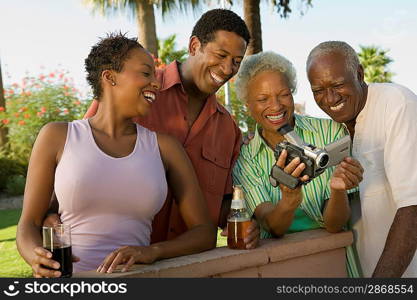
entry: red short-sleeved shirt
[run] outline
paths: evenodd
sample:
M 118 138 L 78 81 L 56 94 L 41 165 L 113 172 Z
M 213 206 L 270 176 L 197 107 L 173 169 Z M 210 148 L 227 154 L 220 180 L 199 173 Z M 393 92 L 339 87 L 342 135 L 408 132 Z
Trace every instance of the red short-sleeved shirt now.
M 188 99 L 181 82 L 177 62 L 173 62 L 164 69 L 157 72 L 157 77 L 161 84 L 161 88 L 149 114 L 145 117 L 135 119 L 136 122 L 149 129 L 158 132 L 168 134 L 177 138 L 183 145 L 195 169 L 199 182 L 207 203 L 212 221 L 217 225 L 223 195 L 232 192 L 231 170 L 239 152 L 241 141 L 241 132 L 232 118 L 225 108 L 216 101 L 215 95 L 209 96 L 202 110 L 190 129 L 187 120 L 187 105 Z M 163 208 L 155 217 L 153 223 L 152 242 L 156 242 L 171 239 L 186 231 L 187 229 L 181 217 L 176 203 L 169 194 Z M 97 109 L 98 104 L 95 100 L 84 117 L 90 117 L 94 115 Z

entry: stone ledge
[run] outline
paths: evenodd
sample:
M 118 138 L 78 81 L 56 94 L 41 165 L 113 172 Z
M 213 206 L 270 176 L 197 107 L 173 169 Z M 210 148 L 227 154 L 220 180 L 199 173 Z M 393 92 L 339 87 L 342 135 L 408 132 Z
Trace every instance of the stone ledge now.
M 15 196 L 7 196 L 6 194 L 0 193 L 0 210 L 17 209 L 21 209 L 23 204 L 23 195 Z
M 212 250 L 196 254 L 158 261 L 151 265 L 139 264 L 135 264 L 129 272 L 122 273 L 119 267 L 113 274 L 103 274 L 93 271 L 74 273 L 73 277 L 83 278 L 87 277 L 104 278 L 135 277 L 214 277 L 223 277 L 219 274 L 226 274 L 246 270 L 255 277 L 262 277 L 260 276 L 255 276 L 260 269 L 258 267 L 294 259 L 306 256 L 310 256 L 337 249 L 341 249 L 353 242 L 353 236 L 351 232 L 344 232 L 332 234 L 322 229 L 289 234 L 279 239 L 269 239 L 261 240 L 258 248 L 251 250 L 231 250 L 226 247 L 216 248 Z M 343 260 L 343 255 L 337 256 Z M 300 269 L 300 278 L 302 273 Z

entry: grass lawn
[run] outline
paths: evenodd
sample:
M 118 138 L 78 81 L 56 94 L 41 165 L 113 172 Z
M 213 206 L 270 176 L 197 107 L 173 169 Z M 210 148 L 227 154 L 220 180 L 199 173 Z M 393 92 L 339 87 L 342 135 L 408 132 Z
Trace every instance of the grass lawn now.
M 13 209 L 11 210 L 0 210 L 0 277 L 31 277 L 32 273 L 31 269 L 20 256 L 17 250 L 15 241 L 16 237 L 16 228 L 21 213 L 21 209 Z M 221 230 L 218 230 L 217 247 L 227 246 L 227 238 L 220 235 Z
M 216 247 L 220 247 L 227 246 L 227 237 L 224 237 L 219 234 L 223 231 L 219 229 L 218 231 L 217 238 L 217 243 Z
M 32 275 L 31 269 L 24 261 L 20 256 L 17 250 L 15 241 L 16 237 L 16 231 L 17 223 L 21 213 L 21 209 L 13 209 L 11 210 L 0 210 L 0 277 L 31 277 Z

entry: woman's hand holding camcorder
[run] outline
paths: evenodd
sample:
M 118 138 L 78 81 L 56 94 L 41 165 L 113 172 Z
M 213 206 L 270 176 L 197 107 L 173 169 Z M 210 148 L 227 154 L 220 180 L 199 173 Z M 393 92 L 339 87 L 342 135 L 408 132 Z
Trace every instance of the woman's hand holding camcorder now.
M 299 177 L 305 168 L 305 164 L 301 162 L 298 157 L 294 159 L 286 165 L 285 164 L 287 157 L 287 151 L 283 150 L 277 160 L 276 165 L 282 169 L 286 173 L 298 179 L 302 182 L 308 181 L 309 177 L 306 175 Z M 281 183 L 279 186 L 283 195 L 282 194 L 282 199 L 292 203 L 287 203 L 294 209 L 298 207 L 302 200 L 301 189 L 301 185 L 294 189 L 291 189 Z

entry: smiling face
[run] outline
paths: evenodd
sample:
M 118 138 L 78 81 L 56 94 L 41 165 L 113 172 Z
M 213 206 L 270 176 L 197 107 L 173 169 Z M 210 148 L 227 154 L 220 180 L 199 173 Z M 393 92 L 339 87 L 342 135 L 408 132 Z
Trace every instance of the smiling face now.
M 262 126 L 263 130 L 262 134 L 267 141 L 272 145 L 276 144 L 276 139 L 282 139 L 277 130 L 287 123 L 294 127 L 294 104 L 292 94 L 287 79 L 283 74 L 276 71 L 263 71 L 250 80 L 246 88 L 247 92 L 247 100 L 246 104 L 252 116 L 257 123 Z
M 124 61 L 122 71 L 118 73 L 114 72 L 114 79 L 115 85 L 111 87 L 115 97 L 122 111 L 129 115 L 138 116 L 136 115 L 142 116 L 147 114 L 156 97 L 156 92 L 159 88 L 159 84 L 156 80 L 155 73 L 154 61 L 147 51 L 143 49 L 135 48 L 130 51 L 128 58 Z
M 237 73 L 244 55 L 247 46 L 245 40 L 235 33 L 222 30 L 220 30 L 215 33 L 215 38 L 203 46 L 196 36 L 192 37 L 190 41 L 190 54 L 193 58 L 192 76 L 195 85 L 203 94 L 214 94 L 220 87 Z
M 314 98 L 319 107 L 334 120 L 341 123 L 348 123 L 354 121 L 366 102 L 366 86 L 363 80 L 363 70 L 360 65 L 356 73 L 347 68 L 346 59 L 341 53 L 333 52 L 313 58 L 308 67 L 307 72 Z

